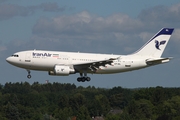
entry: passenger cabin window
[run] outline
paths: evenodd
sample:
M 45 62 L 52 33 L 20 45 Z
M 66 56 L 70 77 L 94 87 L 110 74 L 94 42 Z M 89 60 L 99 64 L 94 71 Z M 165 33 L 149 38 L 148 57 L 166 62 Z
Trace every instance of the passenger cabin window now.
M 15 54 L 13 55 L 11 56 L 13 57 L 19 57 L 19 55 Z

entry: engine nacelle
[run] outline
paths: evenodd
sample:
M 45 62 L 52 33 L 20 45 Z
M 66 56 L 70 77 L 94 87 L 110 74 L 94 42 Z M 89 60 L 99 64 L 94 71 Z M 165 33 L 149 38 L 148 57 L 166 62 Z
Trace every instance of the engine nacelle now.
M 67 75 L 75 73 L 74 67 L 73 69 L 71 68 L 70 67 L 70 66 L 61 65 L 57 65 L 54 67 L 54 71 L 49 71 L 49 75 L 54 75 L 65 76 L 69 76 Z

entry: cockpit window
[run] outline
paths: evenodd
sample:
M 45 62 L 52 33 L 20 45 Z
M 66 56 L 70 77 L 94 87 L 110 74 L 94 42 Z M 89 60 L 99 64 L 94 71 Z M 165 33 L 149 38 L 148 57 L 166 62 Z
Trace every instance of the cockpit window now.
M 19 57 L 19 55 L 15 54 L 13 55 L 11 56 L 13 57 Z

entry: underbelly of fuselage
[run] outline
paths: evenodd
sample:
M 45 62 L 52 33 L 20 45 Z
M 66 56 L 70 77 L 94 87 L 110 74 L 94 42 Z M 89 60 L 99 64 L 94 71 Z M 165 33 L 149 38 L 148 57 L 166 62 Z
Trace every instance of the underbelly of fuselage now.
M 145 64 L 141 66 L 129 66 L 127 67 L 126 65 L 122 65 L 112 66 L 110 65 L 105 67 L 101 67 L 96 70 L 91 70 L 87 68 L 87 73 L 96 74 L 108 74 L 119 73 L 129 71 L 136 70 L 147 67 Z M 16 64 L 15 66 L 29 70 L 45 71 L 54 71 L 54 68 L 56 64 L 47 64 L 43 63 L 45 64 L 40 63 L 42 64 L 27 63 L 25 64 L 18 64 L 18 65 Z M 75 71 L 75 73 L 84 72 L 84 70 L 80 71 L 82 70 L 77 70 L 79 71 Z

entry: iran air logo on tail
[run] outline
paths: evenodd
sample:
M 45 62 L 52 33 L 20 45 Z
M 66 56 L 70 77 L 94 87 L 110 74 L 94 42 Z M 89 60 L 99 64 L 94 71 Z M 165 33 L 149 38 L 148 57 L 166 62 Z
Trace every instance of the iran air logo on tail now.
M 160 41 L 160 42 L 157 40 L 155 40 L 155 46 L 158 50 L 162 50 L 158 47 L 160 47 L 160 45 L 164 45 L 166 43 L 165 39 L 164 41 Z

